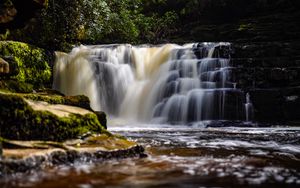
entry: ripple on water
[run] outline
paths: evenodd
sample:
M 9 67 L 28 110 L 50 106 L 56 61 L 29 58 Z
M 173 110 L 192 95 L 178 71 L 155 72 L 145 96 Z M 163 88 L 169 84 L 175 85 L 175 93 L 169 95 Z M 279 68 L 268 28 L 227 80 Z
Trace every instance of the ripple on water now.
M 261 185 L 265 187 L 285 187 L 287 186 L 296 187 L 300 185 L 300 128 L 238 128 L 234 127 L 220 128 L 212 128 L 177 126 L 165 125 L 161 127 L 156 125 L 145 125 L 134 127 L 114 127 L 110 130 L 115 133 L 123 135 L 138 142 L 146 147 L 149 157 L 142 159 L 135 159 L 115 160 L 98 163 L 94 163 L 80 162 L 65 166 L 49 167 L 38 172 L 32 172 L 24 175 L 14 176 L 4 181 L 0 182 L 0 187 L 30 187 L 34 188 L 43 187 L 78 187 L 82 188 L 97 187 L 215 187 L 245 187 Z

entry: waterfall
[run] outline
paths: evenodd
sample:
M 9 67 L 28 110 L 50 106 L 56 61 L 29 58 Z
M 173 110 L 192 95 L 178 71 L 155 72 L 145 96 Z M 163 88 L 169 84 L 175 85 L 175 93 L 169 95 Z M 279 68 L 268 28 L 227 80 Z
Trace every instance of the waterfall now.
M 116 45 L 82 46 L 73 49 L 70 54 L 58 53 L 54 69 L 54 81 L 53 88 L 67 95 L 74 95 L 83 94 L 89 97 L 94 110 L 102 110 L 114 116 L 124 118 L 129 120 L 159 123 L 166 123 L 183 124 L 205 120 L 218 120 L 222 119 L 237 120 L 245 119 L 245 101 L 243 92 L 236 88 L 236 83 L 233 79 L 231 73 L 234 68 L 230 63 L 230 43 L 194 43 L 181 46 L 174 44 L 168 44 L 157 46 L 133 46 L 128 44 Z
M 246 93 L 246 97 L 245 110 L 246 121 L 248 121 L 252 120 L 253 112 L 253 107 L 252 103 L 250 99 L 250 94 L 248 93 Z

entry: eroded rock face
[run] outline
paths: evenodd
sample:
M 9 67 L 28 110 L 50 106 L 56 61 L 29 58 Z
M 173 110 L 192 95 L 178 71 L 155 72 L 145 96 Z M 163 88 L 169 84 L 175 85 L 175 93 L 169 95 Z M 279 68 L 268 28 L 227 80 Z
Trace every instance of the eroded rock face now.
M 236 87 L 249 94 L 250 101 L 252 102 L 254 110 L 254 120 L 262 122 L 279 122 L 283 123 L 296 122 L 300 121 L 300 55 L 300 46 L 298 42 L 274 41 L 275 42 L 245 43 L 233 43 L 230 47 L 231 49 L 222 48 L 216 49 L 215 57 L 230 57 L 230 63 L 232 68 L 227 71 L 230 71 L 229 81 L 235 83 Z
M 249 99 L 253 106 L 253 114 L 254 118 L 251 120 L 262 122 L 283 123 L 299 125 L 300 119 L 300 46 L 295 37 L 295 41 L 283 41 L 279 38 L 274 41 L 254 42 L 250 41 L 246 42 L 234 42 L 229 46 L 221 46 L 215 49 L 214 57 L 223 58 L 230 58 L 230 65 L 228 81 L 234 84 L 236 88 L 241 89 L 244 93 L 248 93 Z M 282 38 L 287 36 L 278 36 Z

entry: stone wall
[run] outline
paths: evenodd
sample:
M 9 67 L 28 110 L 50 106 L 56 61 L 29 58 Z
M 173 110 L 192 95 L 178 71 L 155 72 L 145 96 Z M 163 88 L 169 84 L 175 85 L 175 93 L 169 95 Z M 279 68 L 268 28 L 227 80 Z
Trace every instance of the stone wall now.
M 230 46 L 220 46 L 216 48 L 214 55 L 216 57 L 222 57 L 231 59 L 230 63 L 232 68 L 228 69 L 230 77 L 228 79 L 228 83 L 234 83 L 235 87 L 250 95 L 250 99 L 253 105 L 254 119 L 256 121 L 263 122 L 296 123 L 300 121 L 300 46 L 298 42 L 292 42 L 276 41 L 274 42 L 264 42 L 234 43 Z
M 184 36 L 188 36 L 188 40 L 205 41 L 227 41 L 232 43 L 231 49 L 220 47 L 216 56 L 230 56 L 231 60 L 232 69 L 228 70 L 231 74 L 230 81 L 236 83 L 236 87 L 249 94 L 254 108 L 254 120 L 262 122 L 278 122 L 299 124 L 300 120 L 300 29 L 300 1 L 294 0 L 255 0 L 251 1 L 241 0 L 225 0 L 222 5 L 217 0 L 209 2 L 205 9 L 198 16 L 197 21 L 186 25 Z

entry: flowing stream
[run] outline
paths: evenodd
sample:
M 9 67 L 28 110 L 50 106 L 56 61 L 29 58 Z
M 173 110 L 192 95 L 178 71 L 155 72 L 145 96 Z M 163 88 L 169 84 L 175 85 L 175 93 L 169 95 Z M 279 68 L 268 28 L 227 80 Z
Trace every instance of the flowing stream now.
M 254 118 L 251 96 L 238 88 L 236 80 L 231 73 L 235 68 L 230 61 L 231 43 L 194 43 L 181 46 L 173 44 L 168 44 L 157 46 L 144 45 L 140 46 L 120 45 L 82 46 L 73 49 L 70 54 L 57 52 L 57 59 L 54 69 L 54 81 L 53 88 L 58 90 L 67 95 L 76 95 L 83 94 L 89 97 L 93 109 L 97 111 L 103 110 L 108 114 L 109 120 L 108 127 L 113 133 L 120 134 L 134 140 L 145 147 L 148 157 L 131 159 L 106 161 L 99 163 L 84 162 L 80 161 L 70 164 L 49 167 L 45 169 L 24 174 L 18 174 L 0 181 L 0 187 L 52 187 L 77 187 L 81 188 L 100 187 L 240 187 L 258 186 L 263 187 L 300 187 L 300 128 L 274 125 L 267 127 L 251 122 Z
M 106 161 L 99 163 L 92 163 L 79 161 L 72 164 L 50 167 L 40 171 L 35 171 L 25 174 L 17 174 L 12 177 L 0 182 L 0 187 L 29 187 L 36 188 L 77 187 L 81 188 L 102 187 L 199 187 L 298 187 L 300 183 L 300 128 L 270 128 L 204 127 L 213 122 L 203 122 L 201 126 L 194 127 L 162 125 L 118 125 L 110 128 L 111 132 L 123 135 L 138 142 L 145 147 L 148 154 L 148 158 L 140 158 Z

